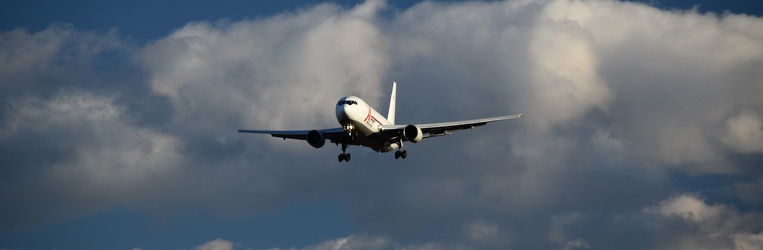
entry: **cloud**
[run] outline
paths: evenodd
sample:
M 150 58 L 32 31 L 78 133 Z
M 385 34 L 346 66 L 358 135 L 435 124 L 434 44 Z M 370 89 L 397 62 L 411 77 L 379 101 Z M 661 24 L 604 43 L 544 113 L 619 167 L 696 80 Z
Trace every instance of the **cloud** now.
M 309 246 L 301 249 L 308 250 L 327 250 L 332 249 L 336 250 L 349 249 L 387 249 L 398 248 L 390 239 L 382 237 L 373 237 L 365 235 L 350 235 L 350 236 L 333 240 L 326 241 L 321 243 Z
M 733 149 L 741 153 L 758 153 L 763 152 L 763 122 L 758 114 L 747 111 L 743 111 L 739 115 L 726 121 L 727 127 L 726 135 L 722 138 L 723 142 Z
M 606 120 L 615 131 L 609 130 L 609 135 L 629 145 L 630 156 L 668 166 L 689 167 L 688 171 L 728 171 L 723 155 L 724 145 L 718 143 L 721 136 L 717 133 L 724 126 L 720 121 L 730 114 L 737 112 L 738 108 L 722 100 L 741 98 L 739 103 L 759 109 L 760 103 L 741 101 L 754 98 L 749 94 L 760 92 L 753 90 L 749 93 L 738 92 L 751 87 L 750 82 L 760 82 L 761 78 L 749 68 L 733 61 L 758 64 L 763 50 L 753 37 L 757 36 L 756 30 L 741 29 L 737 20 L 746 19 L 759 26 L 760 21 L 744 16 L 730 15 L 719 18 L 712 14 L 701 14 L 694 12 L 665 12 L 642 5 L 629 3 L 603 2 L 599 3 L 559 1 L 549 5 L 548 10 L 552 20 L 583 28 L 593 39 L 590 43 L 599 62 L 599 76 L 606 81 L 609 88 L 615 90 L 616 99 L 604 107 L 608 116 Z M 697 50 L 699 46 L 714 47 L 745 48 L 740 50 Z
M 717 217 L 724 208 L 722 205 L 713 206 L 709 206 L 696 197 L 688 195 L 683 195 L 664 202 L 659 207 L 659 213 L 666 216 L 678 216 L 687 220 L 696 222 L 703 221 Z
M 232 250 L 234 243 L 223 239 L 216 239 L 211 241 L 210 241 L 203 244 L 197 247 L 196 246 L 196 250 Z
M 381 2 L 370 2 L 346 13 L 335 5 L 323 4 L 299 13 L 289 13 L 266 20 L 211 24 L 193 23 L 156 42 L 137 49 L 114 33 L 100 35 L 76 30 L 71 25 L 56 25 L 34 34 L 20 29 L 3 35 L 3 58 L 9 63 L 1 84 L 11 92 L 4 92 L 2 125 L 0 129 L 4 154 L 11 168 L 6 170 L 12 178 L 3 185 L 3 200 L 17 205 L 4 208 L 3 230 L 42 224 L 59 219 L 76 217 L 115 207 L 125 207 L 166 214 L 182 206 L 200 206 L 229 213 L 273 208 L 296 197 L 282 192 L 323 193 L 321 186 L 337 189 L 345 176 L 336 170 L 316 169 L 305 157 L 302 173 L 280 172 L 273 165 L 259 160 L 252 166 L 248 158 L 232 157 L 243 153 L 263 158 L 267 152 L 257 144 L 269 138 L 244 138 L 234 132 L 245 126 L 278 128 L 295 122 L 311 126 L 334 126 L 332 107 L 336 99 L 350 91 L 372 98 L 377 94 L 373 85 L 360 85 L 356 82 L 374 83 L 385 68 L 385 55 L 361 52 L 384 44 L 372 23 L 374 10 L 383 6 Z M 259 198 L 243 203 L 230 201 L 243 191 L 248 194 L 260 193 Z M 280 186 L 283 177 L 298 185 Z M 94 65 L 113 60 L 119 61 L 117 65 Z M 312 178 L 320 171 L 326 178 Z M 40 208 L 38 212 L 26 212 L 31 207 Z M 275 165 L 289 166 L 295 163 L 282 162 Z M 123 74 L 141 76 L 124 79 Z M 309 184 L 311 179 L 325 184 Z
M 402 245 L 387 237 L 376 236 L 372 236 L 365 234 L 353 234 L 348 236 L 335 239 L 328 240 L 318 243 L 300 248 L 287 248 L 291 250 L 333 250 L 356 249 L 388 249 L 411 250 L 450 249 L 466 249 L 458 246 L 447 246 L 434 243 Z M 217 250 L 234 249 L 234 243 L 230 241 L 222 239 L 217 239 L 205 243 L 195 248 L 198 250 Z M 283 248 L 269 248 L 272 250 L 279 250 Z
M 114 98 L 73 92 L 60 94 L 50 101 L 33 97 L 10 103 L 5 126 L 2 130 L 4 145 L 12 153 L 21 153 L 7 163 L 14 167 L 29 164 L 36 169 L 12 173 L 16 178 L 9 180 L 4 184 L 3 197 L 9 198 L 17 205 L 3 208 L 5 227 L 13 227 L 25 224 L 29 221 L 45 221 L 56 217 L 88 214 L 112 206 L 136 202 L 143 203 L 160 197 L 142 196 L 155 189 L 162 189 L 162 182 L 181 169 L 187 158 L 178 151 L 181 145 L 178 139 L 147 128 L 138 127 L 130 123 L 125 111 L 114 103 Z M 56 209 L 38 214 L 23 212 L 32 207 L 39 209 L 43 207 L 56 207 Z M 36 143 L 44 143 L 40 151 L 28 152 Z M 48 153 L 60 155 L 60 159 L 40 157 Z M 26 141 L 31 138 L 36 141 L 30 144 Z M 12 145 L 21 149 L 9 149 Z M 29 185 L 30 182 L 45 185 Z
M 0 155 L 3 161 L 0 201 L 14 205 L 0 207 L 0 232 L 27 229 L 117 208 L 136 210 L 160 217 L 184 211 L 207 211 L 224 216 L 255 215 L 297 200 L 339 196 L 359 233 L 315 244 L 308 249 L 354 247 L 383 248 L 626 248 L 753 247 L 760 242 L 759 170 L 763 80 L 763 20 L 754 16 L 661 10 L 642 4 L 612 1 L 525 1 L 449 3 L 423 2 L 403 10 L 390 9 L 383 1 L 369 1 L 349 9 L 327 3 L 257 19 L 192 22 L 149 44 L 135 44 L 115 31 L 106 34 L 82 31 L 62 23 L 41 31 L 13 30 L 0 36 Z M 316 150 L 301 142 L 234 133 L 239 128 L 300 129 L 336 127 L 332 104 L 343 95 L 358 95 L 384 111 L 390 82 L 398 81 L 398 122 L 432 122 L 519 113 L 526 117 L 405 146 L 412 157 L 402 161 L 352 146 L 353 161 L 338 167 L 334 159 L 340 149 L 331 145 Z M 232 248 L 230 241 L 214 240 L 204 245 Z
M 683 219 L 684 224 L 692 229 L 690 233 L 683 232 L 679 235 L 675 235 L 676 239 L 658 248 L 665 249 L 757 249 L 763 248 L 763 242 L 759 231 L 763 216 L 760 212 L 753 212 L 743 213 L 731 207 L 724 205 L 710 205 L 696 195 L 688 194 L 682 194 L 661 202 L 657 207 L 650 207 L 646 211 L 657 213 L 667 218 L 676 217 Z M 681 224 L 680 222 L 667 222 L 672 223 Z
M 379 1 L 370 1 L 351 10 L 343 10 L 332 4 L 323 4 L 295 13 L 282 14 L 265 20 L 245 21 L 233 23 L 223 22 L 212 24 L 205 22 L 190 23 L 167 37 L 147 46 L 139 55 L 139 60 L 150 73 L 150 82 L 154 92 L 168 96 L 177 110 L 176 122 L 235 120 L 230 125 L 241 125 L 274 128 L 282 128 L 298 123 L 310 126 L 334 127 L 336 123 L 332 109 L 328 109 L 338 98 L 349 93 L 360 95 L 376 102 L 380 95 L 381 78 L 388 67 L 389 59 L 385 52 L 386 39 L 374 23 L 376 11 L 384 5 Z M 219 128 L 215 125 L 202 123 L 198 128 L 203 129 Z

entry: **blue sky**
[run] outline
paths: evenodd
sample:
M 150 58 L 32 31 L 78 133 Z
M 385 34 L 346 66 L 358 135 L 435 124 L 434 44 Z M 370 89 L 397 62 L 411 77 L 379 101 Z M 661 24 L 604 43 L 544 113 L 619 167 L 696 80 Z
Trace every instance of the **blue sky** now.
M 0 6 L 0 154 L 3 163 L 0 172 L 0 249 L 258 249 L 271 248 L 328 249 L 453 248 L 676 249 L 763 248 L 763 88 L 763 8 L 753 1 L 506 1 L 490 2 L 342 1 L 113 2 L 93 1 L 4 1 Z M 238 129 L 297 129 L 334 127 L 333 104 L 341 95 L 358 95 L 380 110 L 385 110 L 391 81 L 398 81 L 398 122 L 430 122 L 524 113 L 524 118 L 406 146 L 410 156 L 405 161 L 352 146 L 353 162 L 336 165 L 339 149 L 332 144 L 316 150 L 304 143 L 234 133 Z
M 5 1 L 0 12 L 0 29 L 7 30 L 24 27 L 34 30 L 44 29 L 54 22 L 73 23 L 78 29 L 105 31 L 116 28 L 125 35 L 143 41 L 156 39 L 162 37 L 192 21 L 214 21 L 222 19 L 239 20 L 246 18 L 257 18 L 308 7 L 324 2 L 315 0 L 303 1 L 247 1 L 243 0 L 219 2 L 197 1 L 135 1 L 131 2 L 111 1 L 90 1 L 56 2 L 32 0 L 34 1 Z M 640 1 L 665 9 L 688 9 L 696 6 L 702 11 L 709 11 L 719 13 L 726 11 L 756 15 L 760 15 L 762 10 L 760 4 L 753 1 L 710 1 L 670 0 L 668 1 Z M 407 0 L 387 1 L 390 6 L 403 10 L 419 2 Z M 331 1 L 347 7 L 355 6 L 363 1 Z

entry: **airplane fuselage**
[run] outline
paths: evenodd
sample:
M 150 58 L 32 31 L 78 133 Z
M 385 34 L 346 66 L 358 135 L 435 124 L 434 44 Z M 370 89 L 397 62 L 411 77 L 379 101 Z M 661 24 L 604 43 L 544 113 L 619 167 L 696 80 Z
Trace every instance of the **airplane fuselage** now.
M 339 99 L 336 108 L 336 116 L 338 121 L 346 130 L 351 131 L 354 138 L 360 145 L 368 147 L 378 152 L 388 152 L 397 149 L 399 145 L 389 143 L 387 139 L 379 134 L 383 125 L 394 125 L 386 119 L 386 118 L 360 98 L 355 96 L 349 96 Z

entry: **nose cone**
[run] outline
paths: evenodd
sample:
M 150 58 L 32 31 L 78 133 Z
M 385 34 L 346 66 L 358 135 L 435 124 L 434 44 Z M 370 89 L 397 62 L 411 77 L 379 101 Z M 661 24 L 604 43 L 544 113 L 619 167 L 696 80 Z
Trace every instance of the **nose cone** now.
M 336 111 L 336 115 L 338 122 L 343 124 L 344 123 L 349 121 L 350 120 L 344 107 L 342 106 L 337 106 Z
M 335 110 L 337 119 L 340 124 L 343 124 L 349 121 L 350 119 L 348 115 L 347 109 L 347 105 L 345 104 L 344 103 L 346 99 L 347 98 L 344 98 L 340 99 L 337 105 Z

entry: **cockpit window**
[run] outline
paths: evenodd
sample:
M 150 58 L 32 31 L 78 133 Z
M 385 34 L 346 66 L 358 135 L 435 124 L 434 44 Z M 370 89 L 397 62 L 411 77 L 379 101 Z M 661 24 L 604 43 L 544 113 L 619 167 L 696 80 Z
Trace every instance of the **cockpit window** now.
M 353 105 L 359 104 L 355 101 L 350 100 L 346 100 L 344 101 L 339 101 L 337 104 L 337 106 L 340 106 L 344 104 Z

